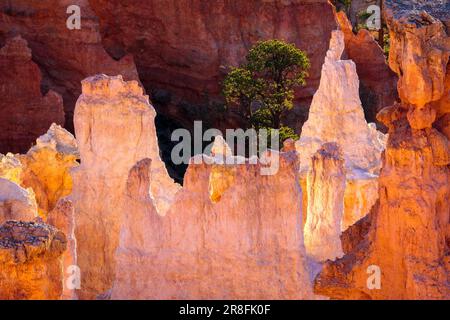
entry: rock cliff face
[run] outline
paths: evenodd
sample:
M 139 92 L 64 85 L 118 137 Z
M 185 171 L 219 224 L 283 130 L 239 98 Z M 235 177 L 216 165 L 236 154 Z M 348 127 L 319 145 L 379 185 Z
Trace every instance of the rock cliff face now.
M 432 126 L 439 114 L 444 118 L 448 112 L 444 110 L 448 102 L 448 93 L 444 89 L 448 80 L 449 37 L 446 33 L 445 6 L 437 2 L 415 1 L 391 1 L 385 0 L 386 18 L 391 36 L 390 67 L 399 74 L 398 87 L 401 103 L 382 110 L 378 116 L 389 129 L 389 137 L 380 174 L 380 205 L 368 234 L 361 243 L 341 259 L 327 265 L 317 279 L 315 288 L 317 292 L 335 298 L 349 298 L 360 297 L 376 299 L 448 299 L 448 261 L 449 187 L 449 157 L 448 138 Z M 381 288 L 371 290 L 367 285 L 367 268 L 371 265 L 378 266 L 381 271 Z
M 377 177 L 381 164 L 381 153 L 384 148 L 384 135 L 376 130 L 373 125 L 367 125 L 358 92 L 359 83 L 354 62 L 350 60 L 341 60 L 341 56 L 344 50 L 344 35 L 342 31 L 337 30 L 332 33 L 330 45 L 322 70 L 321 82 L 310 107 L 309 116 L 302 129 L 301 137 L 296 143 L 296 148 L 300 155 L 300 176 L 302 180 L 306 179 L 306 173 L 311 166 L 311 159 L 315 152 L 321 148 L 322 144 L 329 142 L 335 142 L 342 148 L 342 152 L 345 162 L 347 186 L 345 192 L 344 229 L 368 213 L 377 198 Z M 308 199 L 304 196 L 304 202 L 309 203 Z M 371 193 L 362 193 L 362 189 Z M 306 187 L 305 181 L 301 184 Z
M 299 48 L 306 51 L 311 60 L 310 76 L 307 81 L 307 87 L 298 92 L 298 97 L 306 101 L 306 107 L 319 83 L 321 66 L 327 49 L 331 31 L 337 27 L 333 14 L 333 7 L 325 0 L 312 1 L 308 0 L 228 1 L 221 0 L 212 2 L 207 0 L 193 1 L 184 0 L 154 1 L 135 1 L 131 3 L 115 0 L 89 0 L 90 4 L 99 18 L 105 48 L 114 58 L 120 58 L 127 52 L 134 55 L 140 77 L 145 87 L 152 89 L 152 99 L 160 112 L 188 127 L 192 127 L 192 120 L 204 118 L 216 127 L 221 128 L 239 125 L 239 120 L 231 115 L 224 117 L 220 112 L 217 103 L 220 96 L 220 83 L 228 66 L 237 66 L 253 44 L 260 40 L 279 38 L 295 43 Z
M 142 160 L 131 170 L 127 187 L 126 210 L 117 257 L 116 279 L 112 292 L 112 299 L 290 299 L 313 298 L 303 242 L 301 223 L 301 190 L 298 184 L 298 159 L 295 151 L 280 153 L 279 170 L 275 175 L 265 176 L 260 174 L 262 163 L 250 164 L 248 159 L 242 164 L 219 164 L 211 157 L 201 156 L 205 163 L 189 165 L 183 188 L 177 195 L 175 201 L 166 216 L 162 217 L 157 214 L 147 191 L 151 182 L 150 159 Z M 220 165 L 225 172 L 234 172 L 234 179 L 222 192 L 220 197 L 214 197 L 209 191 L 212 173 Z
M 74 116 L 75 128 L 81 160 L 81 165 L 73 170 L 73 191 L 69 198 L 74 203 L 75 217 L 75 235 L 78 242 L 78 261 L 82 274 L 82 285 L 81 298 L 93 298 L 111 288 L 115 266 L 114 253 L 118 245 L 125 188 L 129 171 L 137 161 L 147 157 L 152 159 L 151 169 L 153 180 L 150 186 L 150 194 L 160 215 L 165 214 L 179 188 L 169 177 L 163 163 L 160 159 L 154 124 L 155 111 L 148 101 L 148 96 L 143 95 L 143 90 L 136 81 L 124 82 L 121 76 L 111 77 L 99 75 L 84 80 L 82 84 L 83 93 L 78 100 Z M 89 238 L 85 235 L 96 235 Z
M 64 114 L 61 96 L 53 91 L 49 91 L 43 97 L 40 90 L 41 82 L 41 73 L 38 66 L 31 60 L 32 56 L 26 41 L 19 36 L 16 37 L 7 39 L 5 44 L 0 50 L 0 125 L 1 129 L 0 134 L 0 152 L 25 152 L 32 144 L 36 138 L 45 132 L 52 122 L 64 124 Z
M 66 240 L 64 235 L 56 229 L 48 225 L 29 222 L 8 221 L 0 226 L 0 299 L 28 299 L 32 300 L 41 299 L 58 299 L 62 290 L 62 279 L 60 259 L 59 258 L 66 248 Z
M 78 150 L 75 138 L 67 131 L 56 124 L 52 124 L 46 134 L 41 136 L 36 140 L 36 144 L 24 155 L 16 155 L 22 164 L 21 181 L 21 185 L 26 188 L 31 188 L 35 194 L 40 215 L 45 219 L 48 212 L 53 209 L 59 199 L 69 194 L 72 190 L 72 179 L 70 175 L 70 169 L 77 166 Z
M 306 252 L 317 261 L 334 260 L 343 256 L 343 253 L 340 238 L 344 207 L 344 194 L 346 182 L 344 163 L 339 146 L 335 143 L 326 143 L 313 155 L 311 166 L 307 175 L 308 208 L 306 221 L 304 232 Z
M 43 79 L 42 88 L 46 91 L 50 89 L 59 93 L 64 98 L 64 108 L 66 115 L 66 122 L 65 127 L 69 129 L 73 128 L 72 116 L 75 103 L 81 92 L 80 80 L 99 73 L 114 75 L 121 74 L 127 80 L 137 80 L 138 78 L 135 66 L 131 56 L 125 56 L 120 61 L 116 61 L 109 56 L 102 47 L 97 18 L 91 9 L 87 0 L 61 1 L 19 0 L 12 1 L 0 0 L 0 44 L 4 41 L 5 37 L 20 35 L 27 40 L 33 54 L 33 61 L 37 63 L 43 72 Z M 70 15 L 66 13 L 69 5 L 79 5 L 81 15 L 81 29 L 68 29 L 66 22 Z M 30 79 L 28 72 L 22 72 L 17 80 L 11 83 L 11 77 L 6 78 L 14 87 L 22 83 L 26 85 L 25 79 Z M 62 125 L 61 118 L 52 119 L 43 126 L 43 130 L 39 132 L 29 140 L 31 142 L 47 130 L 52 121 Z M 39 114 L 32 118 L 52 116 L 55 112 L 41 110 Z M 26 90 L 19 89 L 13 97 L 21 97 Z M 30 143 L 21 150 L 16 150 L 24 152 L 30 147 Z M 56 100 L 54 92 L 48 99 Z M 24 100 L 30 104 L 36 98 Z M 59 97 L 57 98 L 58 106 L 62 105 Z M 10 148 L 15 146 L 15 144 L 10 147 L 8 151 L 15 151 Z M 9 69 L 13 74 L 18 72 Z M 37 82 L 38 88 L 41 82 Z M 37 89 L 32 92 L 39 92 Z

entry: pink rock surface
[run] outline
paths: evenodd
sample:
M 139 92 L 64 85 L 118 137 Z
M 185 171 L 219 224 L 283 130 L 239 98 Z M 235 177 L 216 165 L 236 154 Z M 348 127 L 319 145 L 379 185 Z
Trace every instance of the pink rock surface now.
M 260 175 L 261 164 L 220 165 L 228 172 L 233 172 L 235 180 L 223 193 L 218 201 L 213 202 L 208 189 L 212 170 L 216 164 L 189 164 L 183 188 L 177 195 L 175 201 L 166 216 L 162 217 L 157 214 L 147 191 L 153 177 L 149 174 L 150 160 L 141 160 L 130 172 L 127 188 L 127 196 L 119 248 L 116 255 L 117 259 L 116 279 L 112 292 L 112 299 L 304 299 L 313 297 L 303 241 L 301 225 L 301 190 L 298 183 L 298 159 L 295 151 L 280 154 L 280 167 L 277 174 L 270 176 Z M 213 162 L 212 158 L 204 156 L 205 161 Z

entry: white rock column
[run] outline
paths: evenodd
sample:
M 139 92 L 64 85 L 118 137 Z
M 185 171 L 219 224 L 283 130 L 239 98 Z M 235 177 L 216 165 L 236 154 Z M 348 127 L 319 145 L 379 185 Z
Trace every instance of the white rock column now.
M 312 164 L 307 176 L 307 190 L 308 196 L 307 217 L 304 229 L 306 253 L 317 261 L 334 260 L 343 256 L 340 237 L 341 231 L 341 225 L 344 207 L 345 175 L 344 160 L 336 143 L 326 143 L 316 152 L 312 158 Z

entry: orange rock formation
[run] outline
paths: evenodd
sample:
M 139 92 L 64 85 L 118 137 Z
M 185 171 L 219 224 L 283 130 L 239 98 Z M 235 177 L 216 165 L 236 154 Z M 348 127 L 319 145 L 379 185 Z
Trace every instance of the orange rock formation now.
M 335 298 L 410 299 L 448 299 L 448 236 L 450 187 L 449 180 L 449 150 L 447 137 L 432 126 L 438 114 L 444 117 L 448 112 L 442 106 L 448 105 L 448 92 L 444 91 L 449 76 L 447 66 L 450 52 L 449 41 L 444 24 L 439 20 L 442 14 L 438 3 L 427 3 L 416 0 L 395 2 L 385 0 L 385 14 L 391 36 L 390 67 L 399 74 L 398 89 L 402 102 L 382 110 L 378 116 L 389 128 L 389 136 L 380 177 L 380 205 L 367 236 L 354 249 L 341 259 L 327 264 L 316 280 L 316 292 Z M 381 286 L 376 289 L 368 285 L 368 271 L 371 266 L 379 267 Z
M 22 164 L 21 181 L 21 185 L 26 188 L 31 188 L 35 194 L 40 215 L 44 218 L 46 218 L 47 213 L 53 209 L 59 199 L 71 193 L 72 189 L 72 179 L 70 175 L 70 169 L 77 166 L 78 153 L 76 140 L 69 132 L 56 124 L 52 124 L 46 134 L 41 136 L 36 140 L 36 144 L 24 155 L 16 155 Z
M 30 222 L 6 221 L 0 228 L 0 299 L 58 299 L 62 290 L 62 280 L 60 256 L 64 251 L 66 247 L 66 240 L 64 234 L 60 232 L 56 229 L 48 225 Z

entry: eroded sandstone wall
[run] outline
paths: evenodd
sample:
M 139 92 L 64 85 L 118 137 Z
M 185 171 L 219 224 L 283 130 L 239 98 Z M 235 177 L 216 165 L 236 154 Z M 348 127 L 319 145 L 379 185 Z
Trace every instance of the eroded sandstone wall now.
M 301 205 L 301 190 L 298 184 L 298 158 L 295 151 L 281 153 L 279 171 L 274 175 L 267 176 L 261 175 L 262 163 L 250 164 L 248 158 L 241 164 L 225 164 L 205 155 L 199 155 L 205 162 L 201 164 L 191 163 L 188 168 L 183 189 L 178 193 L 172 206 L 165 217 L 158 215 L 147 191 L 152 179 L 149 168 L 151 162 L 148 158 L 136 164 L 131 171 L 128 179 L 125 217 L 121 232 L 120 244 L 117 253 L 117 266 L 116 277 L 111 298 L 117 299 L 304 299 L 313 297 L 310 285 L 310 278 L 303 241 Z M 216 188 L 216 193 L 210 193 L 210 185 L 232 176 L 225 188 Z

